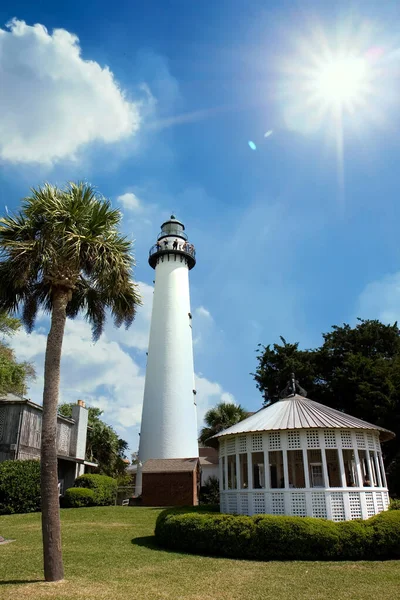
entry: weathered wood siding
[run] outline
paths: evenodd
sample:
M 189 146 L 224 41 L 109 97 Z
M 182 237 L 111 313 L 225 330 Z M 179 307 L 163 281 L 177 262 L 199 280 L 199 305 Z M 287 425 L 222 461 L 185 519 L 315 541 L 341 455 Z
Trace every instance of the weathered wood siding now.
M 21 429 L 18 458 L 23 459 L 40 458 L 42 417 L 42 412 L 34 407 L 25 406 L 22 420 Z M 70 456 L 71 432 L 74 424 L 58 420 L 57 427 L 57 453 L 61 455 Z
M 17 442 L 18 427 L 20 412 L 22 407 L 18 405 L 0 405 L 0 461 L 15 458 L 15 446 Z
M 0 461 L 17 458 L 21 460 L 40 459 L 42 418 L 42 411 L 34 406 L 24 405 L 18 403 L 0 404 Z M 75 456 L 76 452 L 76 435 L 74 436 L 75 424 L 58 417 L 57 428 L 57 454 L 64 456 Z M 18 440 L 18 433 L 19 423 L 21 423 L 20 435 Z

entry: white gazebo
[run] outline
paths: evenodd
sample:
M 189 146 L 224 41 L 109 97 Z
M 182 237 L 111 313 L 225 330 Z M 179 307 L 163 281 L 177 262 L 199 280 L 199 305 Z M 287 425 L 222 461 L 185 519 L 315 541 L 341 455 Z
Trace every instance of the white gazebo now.
M 318 403 L 296 393 L 292 393 L 235 425 L 219 433 L 219 457 L 221 512 L 247 515 L 262 514 L 308 516 L 340 521 L 355 519 L 366 519 L 387 509 L 389 498 L 381 450 L 381 443 L 395 436 L 392 432 Z M 292 390 L 297 390 L 294 380 Z

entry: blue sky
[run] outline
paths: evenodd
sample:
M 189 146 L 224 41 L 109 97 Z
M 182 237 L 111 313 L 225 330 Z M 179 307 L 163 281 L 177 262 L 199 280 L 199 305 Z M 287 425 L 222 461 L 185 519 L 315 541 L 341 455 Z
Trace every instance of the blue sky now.
M 262 400 L 249 373 L 256 368 L 256 345 L 278 342 L 280 334 L 306 348 L 320 343 L 320 333 L 341 322 L 354 322 L 357 316 L 393 320 L 399 316 L 400 286 L 398 227 L 400 212 L 398 196 L 399 130 L 400 9 L 397 2 L 273 2 L 224 0 L 195 3 L 186 0 L 97 3 L 5 2 L 0 8 L 1 81 L 0 100 L 0 198 L 2 210 L 15 208 L 30 188 L 46 180 L 60 184 L 69 179 L 87 179 L 124 211 L 123 230 L 135 239 L 136 279 L 141 282 L 145 304 L 130 332 L 117 332 L 110 327 L 97 346 L 92 347 L 86 325 L 78 319 L 67 331 L 63 368 L 62 399 L 72 400 L 79 395 L 104 409 L 106 417 L 136 449 L 153 275 L 146 257 L 164 217 L 174 211 L 183 221 L 199 255 L 196 267 L 190 274 L 194 319 L 195 359 L 202 413 L 221 399 L 232 398 L 254 411 Z M 330 105 L 321 120 L 304 81 L 328 47 L 334 54 L 345 49 L 366 61 L 370 75 L 368 91 L 362 90 L 343 114 L 343 144 Z M 34 335 L 19 334 L 14 343 L 17 353 L 37 364 L 39 378 L 29 391 L 33 399 L 40 400 L 41 374 L 47 319 L 41 316 Z

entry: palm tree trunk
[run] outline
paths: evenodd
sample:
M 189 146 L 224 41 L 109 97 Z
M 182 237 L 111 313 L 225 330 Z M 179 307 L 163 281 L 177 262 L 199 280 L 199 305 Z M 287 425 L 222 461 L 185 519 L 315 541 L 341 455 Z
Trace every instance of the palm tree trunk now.
M 44 377 L 43 409 L 41 455 L 41 491 L 42 513 L 42 528 L 44 563 L 44 573 L 46 581 L 57 581 L 63 579 L 64 575 L 62 557 L 58 483 L 57 442 L 57 413 L 60 379 L 60 368 L 62 345 L 66 320 L 66 309 L 68 302 L 68 291 L 64 289 L 59 289 L 54 292 L 50 331 L 48 335 L 45 358 Z

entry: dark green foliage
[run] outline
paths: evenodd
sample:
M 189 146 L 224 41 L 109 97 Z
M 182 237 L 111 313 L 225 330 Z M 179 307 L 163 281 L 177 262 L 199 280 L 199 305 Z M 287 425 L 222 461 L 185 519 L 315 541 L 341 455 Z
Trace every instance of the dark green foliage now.
M 27 380 L 35 378 L 35 372 L 33 366 L 29 363 L 25 362 L 19 363 L 16 358 L 14 352 L 5 340 L 0 337 L 0 394 L 13 393 L 19 395 L 26 393 L 26 388 Z M 21 328 L 22 324 L 19 319 L 10 316 L 4 312 L 0 312 L 0 336 L 5 336 L 10 337 Z
M 299 349 L 299 343 L 290 344 L 283 337 L 280 344 L 264 346 L 259 345 L 257 360 L 258 364 L 254 378 L 266 405 L 279 401 L 281 391 L 285 388 L 293 371 L 301 386 L 306 389 L 310 398 L 316 401 L 395 432 L 396 438 L 383 444 L 382 448 L 388 477 L 388 483 L 391 494 L 400 497 L 400 331 L 396 323 L 392 325 L 386 325 L 376 320 L 360 320 L 354 328 L 347 324 L 332 327 L 330 332 L 323 334 L 323 344 L 318 348 L 306 350 Z
M 199 499 L 201 504 L 210 505 L 217 505 L 220 501 L 219 482 L 218 478 L 214 476 L 210 476 L 205 482 L 204 485 L 200 489 L 200 495 Z
M 117 488 L 117 482 L 112 478 L 105 475 L 91 474 L 85 474 L 78 477 L 75 481 L 74 487 L 91 489 L 94 494 L 94 504 L 97 506 L 102 506 L 111 505 L 115 503 Z
M 90 506 L 94 506 L 96 503 L 95 491 L 89 488 L 79 487 L 74 487 L 66 490 L 63 500 L 62 506 L 66 508 L 77 508 Z
M 245 559 L 266 560 L 355 560 L 400 558 L 400 512 L 383 513 L 366 521 L 353 521 L 337 523 L 321 519 L 285 516 L 259 515 L 253 517 L 211 513 L 203 511 L 185 510 L 165 510 L 157 520 L 155 532 L 158 543 L 162 546 L 171 549 L 203 554 Z
M 9 460 L 0 463 L 0 513 L 26 513 L 40 511 L 41 498 L 40 493 L 40 462 L 36 460 Z
M 212 439 L 212 437 L 221 431 L 247 418 L 248 413 L 242 406 L 231 403 L 221 402 L 217 405 L 206 412 L 204 419 L 206 425 L 201 430 L 199 440 L 204 445 L 216 448 L 218 448 L 218 440 Z
M 389 510 L 400 510 L 400 499 L 396 499 L 398 500 L 391 500 L 389 507 Z

